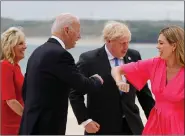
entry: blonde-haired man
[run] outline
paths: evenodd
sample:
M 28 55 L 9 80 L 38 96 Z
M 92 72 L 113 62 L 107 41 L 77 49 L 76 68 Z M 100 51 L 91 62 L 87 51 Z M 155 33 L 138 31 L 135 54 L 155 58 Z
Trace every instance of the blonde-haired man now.
M 81 54 L 79 60 L 77 64 L 78 68 L 87 76 L 97 73 L 104 79 L 104 84 L 100 91 L 96 93 L 87 93 L 87 107 L 85 106 L 84 101 L 84 95 L 80 94 L 74 89 L 70 94 L 70 101 L 74 112 L 79 124 L 82 124 L 85 128 L 85 134 L 95 134 L 112 135 L 116 134 L 123 135 L 128 135 L 132 134 L 137 135 L 141 134 L 143 129 L 143 124 L 141 118 L 139 114 L 139 110 L 135 102 L 136 94 L 147 118 L 155 102 L 147 85 L 146 84 L 142 91 L 136 93 L 136 89 L 130 84 L 130 91 L 127 93 L 121 93 L 115 83 L 111 75 L 111 67 L 140 60 L 141 57 L 138 51 L 132 49 L 128 49 L 129 43 L 131 39 L 131 33 L 129 29 L 125 24 L 115 21 L 111 21 L 106 24 L 103 30 L 103 36 L 105 43 L 103 47 L 90 51 Z

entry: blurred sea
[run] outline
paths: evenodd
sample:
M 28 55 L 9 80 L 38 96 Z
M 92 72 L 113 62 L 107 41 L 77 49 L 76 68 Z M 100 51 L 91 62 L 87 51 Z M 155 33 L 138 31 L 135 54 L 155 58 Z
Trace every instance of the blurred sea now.
M 157 52 L 156 45 L 154 44 L 130 44 L 129 47 L 130 48 L 138 50 L 140 52 L 142 59 L 145 59 L 153 57 L 158 55 L 158 50 Z M 76 47 L 72 49 L 68 50 L 73 56 L 76 62 L 77 62 L 81 53 L 91 50 L 102 47 L 102 45 L 91 45 L 81 46 L 76 45 Z M 39 46 L 37 45 L 29 45 L 31 44 L 27 45 L 27 48 L 25 52 L 25 57 L 21 62 L 20 60 L 20 65 L 22 69 L 22 71 L 24 74 L 26 69 L 27 63 L 27 61 L 32 52 Z

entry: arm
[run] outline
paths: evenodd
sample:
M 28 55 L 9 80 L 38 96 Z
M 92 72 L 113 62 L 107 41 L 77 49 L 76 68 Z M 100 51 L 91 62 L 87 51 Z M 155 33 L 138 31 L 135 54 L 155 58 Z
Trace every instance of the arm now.
M 79 125 L 81 125 L 81 124 L 89 119 L 88 112 L 88 111 L 85 105 L 84 98 L 84 94 L 82 94 L 76 91 L 77 90 L 72 90 L 69 95 L 69 99 L 74 113 L 77 119 Z
M 10 64 L 3 64 L 2 67 L 2 100 L 6 101 L 7 105 L 17 114 L 21 116 L 22 116 L 23 111 L 23 107 L 16 99 L 15 89 L 14 85 L 13 74 L 13 69 Z
M 83 126 L 85 128 L 86 132 L 91 133 L 95 133 L 99 130 L 100 126 L 98 123 L 89 118 L 88 111 L 86 107 L 84 102 L 84 98 L 83 94 L 81 94 L 74 90 L 72 90 L 69 96 L 70 102 L 74 113 L 77 119 L 78 124 Z
M 53 66 L 53 70 L 55 75 L 62 81 L 69 85 L 72 88 L 80 92 L 86 93 L 91 92 L 92 92 L 99 89 L 100 88 L 102 84 L 98 77 L 93 77 L 89 78 L 85 77 L 82 73 L 81 74 L 74 62 L 74 60 L 72 56 L 68 52 L 64 52 L 66 53 L 62 53 L 58 58 L 60 59 L 57 62 L 56 66 Z
M 82 124 L 84 122 L 86 125 L 85 120 L 86 122 L 89 118 L 87 109 L 84 102 L 84 96 L 85 94 L 80 93 L 76 90 L 72 89 L 72 91 L 70 93 L 69 97 L 72 108 L 75 115 L 77 119 L 78 123 L 78 124 Z M 77 67 L 81 73 L 85 75 L 87 77 L 89 76 L 88 71 L 89 68 L 87 62 L 86 63 L 82 54 L 79 58 L 79 61 L 77 63 Z
M 130 85 L 129 84 L 124 82 L 123 80 L 122 82 L 122 77 L 120 76 L 124 75 L 124 71 L 122 70 L 120 66 L 112 68 L 111 73 L 112 76 L 115 81 L 117 86 L 118 86 L 119 90 L 120 90 L 127 93 L 128 92 L 129 92 Z
M 100 124 L 98 124 L 91 119 L 89 118 L 88 113 L 87 107 L 85 105 L 84 98 L 84 94 L 80 93 L 77 91 L 73 89 L 72 90 L 69 95 L 70 102 L 74 113 L 77 119 L 79 125 L 83 125 L 83 126 L 88 133 L 94 133 L 98 131 L 99 125 Z M 87 77 L 89 77 L 88 71 L 89 67 L 87 66 L 90 66 L 86 63 L 89 61 L 85 61 L 83 55 L 81 55 L 77 64 L 77 66 L 80 72 L 84 74 Z
M 144 86 L 150 78 L 150 74 L 153 64 L 153 57 L 152 59 L 144 60 L 139 60 L 136 62 L 132 62 L 116 67 L 112 69 L 111 73 L 114 79 L 117 83 L 121 81 L 120 75 L 121 77 L 122 73 L 126 78 L 136 89 L 140 91 Z M 124 87 L 124 84 L 120 84 L 123 85 Z M 122 90 L 121 88 L 120 90 Z M 120 85 L 119 86 L 120 88 Z
M 116 83 L 122 82 L 122 75 L 125 75 L 123 69 L 122 70 L 121 66 L 115 66 L 117 67 L 113 67 L 111 71 L 111 74 Z
M 7 105 L 17 114 L 20 116 L 22 116 L 23 112 L 23 107 L 16 99 L 12 99 L 10 100 L 6 100 Z

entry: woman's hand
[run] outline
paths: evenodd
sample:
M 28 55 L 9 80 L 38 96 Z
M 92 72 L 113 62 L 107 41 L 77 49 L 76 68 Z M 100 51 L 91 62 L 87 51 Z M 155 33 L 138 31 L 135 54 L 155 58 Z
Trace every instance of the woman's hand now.
M 117 87 L 118 85 L 119 90 L 124 92 L 127 93 L 129 92 L 130 86 L 129 84 L 122 81 L 118 81 L 120 82 L 116 82 Z

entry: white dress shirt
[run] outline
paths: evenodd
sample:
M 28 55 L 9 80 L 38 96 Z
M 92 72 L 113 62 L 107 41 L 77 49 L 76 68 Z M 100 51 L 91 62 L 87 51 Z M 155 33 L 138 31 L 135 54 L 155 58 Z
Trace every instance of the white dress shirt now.
M 51 38 L 53 38 L 57 40 L 61 45 L 65 50 L 65 45 L 62 40 L 57 37 L 52 35 Z
M 111 68 L 114 67 L 115 67 L 115 63 L 114 59 L 115 57 L 111 54 L 107 48 L 106 44 L 105 46 L 105 50 L 107 54 L 108 58 Z M 91 119 L 89 119 L 85 121 L 80 124 L 84 126 L 84 127 L 93 120 Z M 122 57 L 118 59 L 118 64 L 120 65 L 124 64 L 123 57 Z M 126 80 L 124 76 L 122 76 L 122 79 L 125 83 L 126 81 Z M 125 117 L 124 114 L 123 117 Z

